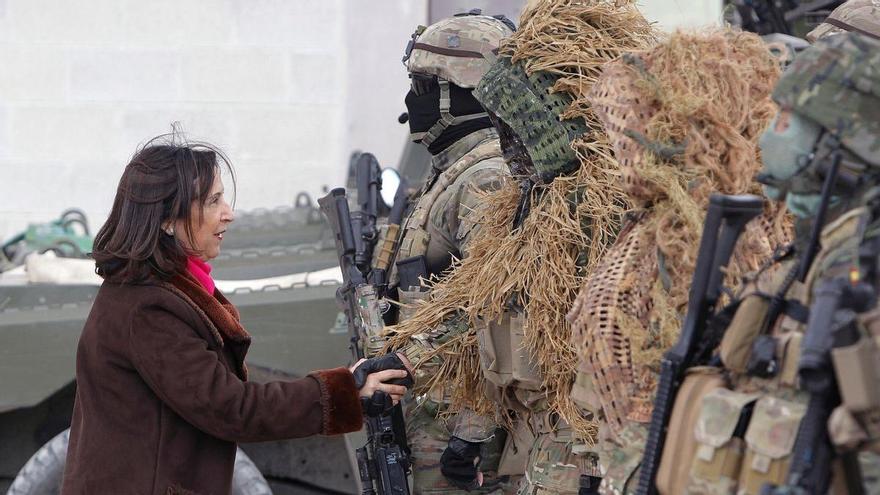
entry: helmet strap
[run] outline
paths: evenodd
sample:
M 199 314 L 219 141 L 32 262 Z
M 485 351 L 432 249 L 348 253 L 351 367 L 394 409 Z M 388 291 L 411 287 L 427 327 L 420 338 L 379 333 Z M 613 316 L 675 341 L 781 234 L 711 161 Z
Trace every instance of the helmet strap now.
M 817 165 L 817 169 L 821 167 L 825 175 L 821 191 L 821 198 L 818 210 L 813 220 L 809 241 L 800 261 L 797 275 L 799 281 L 804 281 L 811 267 L 820 246 L 821 231 L 824 227 L 827 213 L 836 181 L 841 160 L 840 143 L 839 139 L 826 130 L 819 140 L 814 161 Z
M 438 78 L 438 82 L 440 89 L 439 106 L 440 114 L 440 118 L 421 138 L 421 143 L 428 148 L 443 132 L 448 127 L 479 118 L 488 117 L 487 113 L 483 112 L 458 116 L 451 115 L 451 100 L 448 80 Z M 415 139 L 416 135 L 410 135 Z

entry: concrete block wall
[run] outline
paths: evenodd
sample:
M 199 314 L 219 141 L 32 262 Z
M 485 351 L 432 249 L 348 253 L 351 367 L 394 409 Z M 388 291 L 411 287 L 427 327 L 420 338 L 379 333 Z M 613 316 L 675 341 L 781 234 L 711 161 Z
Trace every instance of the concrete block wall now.
M 414 26 L 426 23 L 431 14 L 441 15 L 475 6 L 517 17 L 515 12 L 526 0 L 197 0 L 0 0 L 0 242 L 30 223 L 51 220 L 67 207 L 85 208 L 96 230 L 106 217 L 121 170 L 140 143 L 167 130 L 177 121 L 191 138 L 210 141 L 225 150 L 234 163 L 238 177 L 237 209 L 290 205 L 298 191 L 308 191 L 314 199 L 326 187 L 342 184 L 349 153 L 354 149 L 374 152 L 382 165 L 395 166 L 407 134 L 407 127 L 396 123 L 409 82 L 399 58 Z M 720 19 L 721 0 L 640 0 L 645 15 L 667 29 L 680 25 L 703 25 Z
M 722 0 L 638 0 L 637 3 L 646 18 L 657 23 L 661 29 L 669 31 L 678 28 L 696 28 L 712 24 L 719 24 L 722 19 Z
M 140 143 L 169 129 L 177 121 L 191 138 L 212 142 L 228 152 L 238 175 L 237 209 L 290 205 L 297 193 L 304 190 L 316 197 L 324 188 L 342 184 L 349 151 L 354 147 L 373 150 L 385 164 L 395 164 L 407 130 L 396 123 L 408 83 L 399 58 L 411 30 L 426 18 L 425 2 L 409 0 L 160 0 L 0 0 L 0 239 L 5 239 L 32 221 L 47 221 L 72 205 L 85 209 L 95 229 L 105 220 L 122 169 Z

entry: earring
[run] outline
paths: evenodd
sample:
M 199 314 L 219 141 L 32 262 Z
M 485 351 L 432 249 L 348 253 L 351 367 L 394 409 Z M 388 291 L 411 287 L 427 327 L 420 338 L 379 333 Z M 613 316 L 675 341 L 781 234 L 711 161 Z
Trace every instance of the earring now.
M 172 225 L 170 225 L 164 229 L 165 233 L 168 235 L 173 237 L 174 235 L 174 229 Z

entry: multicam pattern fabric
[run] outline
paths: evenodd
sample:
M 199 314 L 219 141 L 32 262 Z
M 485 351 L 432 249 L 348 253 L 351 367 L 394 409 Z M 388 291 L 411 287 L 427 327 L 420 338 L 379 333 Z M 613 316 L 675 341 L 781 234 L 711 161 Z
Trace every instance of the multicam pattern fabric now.
M 644 446 L 648 436 L 648 430 L 646 425 L 639 423 L 630 423 L 620 430 L 614 438 L 604 438 L 600 440 L 600 465 L 602 476 L 602 480 L 599 491 L 604 495 L 617 495 L 633 492 L 638 480 L 638 468 L 642 458 Z
M 568 173 L 578 168 L 580 163 L 570 143 L 588 130 L 582 119 L 560 120 L 559 116 L 572 103 L 572 95 L 564 92 L 550 92 L 559 76 L 543 71 L 527 74 L 520 63 L 513 63 L 510 57 L 504 56 L 492 67 L 474 91 L 474 95 L 486 109 L 492 112 L 512 128 L 525 145 L 534 166 L 541 179 L 547 182 L 557 175 Z
M 499 187 L 502 179 L 508 173 L 501 154 L 496 131 L 491 128 L 471 133 L 434 157 L 432 163 L 434 174 L 428 181 L 410 216 L 406 221 L 397 258 L 401 260 L 424 253 L 429 273 L 438 275 L 451 264 L 453 257 L 462 258 L 467 256 L 467 247 L 469 240 L 478 228 L 472 217 L 480 198 L 480 191 L 489 191 Z M 439 364 L 439 359 L 426 360 L 422 358 L 448 339 L 469 329 L 467 323 L 451 320 L 435 328 L 427 330 L 424 334 L 413 337 L 408 345 L 399 350 L 414 363 L 420 363 L 416 377 L 417 384 L 424 377 L 432 375 Z M 439 183 L 444 173 L 455 168 L 463 169 L 444 187 Z M 415 309 L 414 301 L 401 301 L 411 306 L 402 309 L 402 317 Z
M 479 199 L 479 191 L 497 188 L 507 169 L 502 159 L 495 129 L 486 129 L 469 134 L 432 159 L 433 172 L 404 225 L 397 260 L 424 254 L 429 272 L 438 276 L 450 265 L 453 256 L 466 257 L 468 240 L 477 227 L 469 218 Z M 450 486 L 440 470 L 440 458 L 452 434 L 467 441 L 484 442 L 482 449 L 485 464 L 480 466 L 486 469 L 484 487 L 477 493 L 512 493 L 513 487 L 505 492 L 504 487 L 515 486 L 518 480 L 500 479 L 492 475 L 504 444 L 494 440 L 494 422 L 469 416 L 464 411 L 451 419 L 441 416 L 442 396 L 439 403 L 426 398 L 419 407 L 414 404 L 407 408 L 408 441 L 413 452 L 413 485 L 415 494 L 452 493 L 466 493 Z M 461 321 L 449 321 L 444 324 L 412 339 L 410 345 L 400 351 L 414 363 L 420 363 L 415 376 L 417 383 L 433 372 L 438 360 L 425 361 L 421 357 L 443 343 L 445 338 L 468 330 L 468 326 Z M 407 299 L 406 293 L 401 292 L 401 304 L 413 304 L 415 299 Z M 412 308 L 404 306 L 399 316 L 404 319 Z M 424 297 L 427 293 L 416 293 Z
M 411 53 L 405 62 L 408 72 L 436 75 L 464 88 L 474 88 L 496 59 L 496 54 L 501 40 L 511 35 L 513 31 L 501 21 L 490 16 L 474 15 L 451 17 L 433 24 L 415 37 Z
M 397 259 L 401 260 L 412 256 L 425 255 L 428 273 L 438 275 L 451 264 L 453 256 L 458 258 L 467 257 L 467 245 L 475 225 L 471 218 L 480 198 L 479 192 L 497 189 L 507 172 L 501 153 L 497 135 L 494 129 L 484 129 L 470 134 L 455 143 L 432 159 L 432 174 L 409 216 L 405 221 Z M 396 280 L 396 270 L 392 269 L 392 281 Z
M 880 85 L 880 40 L 853 33 L 844 33 L 819 40 L 815 45 L 798 55 L 779 81 L 773 92 L 773 98 L 783 109 L 790 109 L 820 125 L 837 136 L 844 147 L 872 166 L 880 166 L 880 97 L 877 89 Z
M 598 457 L 594 452 L 587 450 L 574 450 L 576 443 L 570 436 L 571 430 L 566 427 L 558 431 L 540 434 L 531 448 L 524 478 L 517 493 L 521 495 L 542 495 L 557 494 L 574 495 L 578 494 L 581 475 L 600 476 Z
M 414 495 L 425 494 L 463 494 L 468 493 L 500 495 L 514 493 L 519 482 L 519 477 L 497 476 L 497 469 L 504 443 L 504 436 L 500 433 L 481 445 L 481 456 L 480 469 L 484 476 L 484 483 L 480 489 L 468 492 L 451 486 L 440 471 L 440 458 L 448 443 L 450 436 L 461 431 L 461 427 L 455 423 L 461 418 L 456 418 L 450 421 L 438 414 L 437 404 L 426 405 L 423 401 L 419 406 L 411 407 L 407 415 L 407 436 L 412 450 Z
M 806 35 L 808 41 L 813 42 L 824 37 L 849 32 L 856 32 L 880 39 L 880 2 L 876 0 L 850 0 L 835 8 L 825 21 Z

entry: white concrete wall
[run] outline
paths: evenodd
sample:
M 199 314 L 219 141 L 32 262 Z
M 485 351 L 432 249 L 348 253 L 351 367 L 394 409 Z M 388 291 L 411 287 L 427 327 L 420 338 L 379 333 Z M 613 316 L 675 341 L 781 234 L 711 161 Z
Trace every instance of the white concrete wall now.
M 177 120 L 192 138 L 210 141 L 226 150 L 238 173 L 237 208 L 271 207 L 291 203 L 298 190 L 318 195 L 324 186 L 340 185 L 351 147 L 375 150 L 384 163 L 394 163 L 407 131 L 396 123 L 408 82 L 399 59 L 412 27 L 426 21 L 426 3 L 422 0 L 162 0 L 0 0 L 0 240 L 20 230 L 28 221 L 47 221 L 69 206 L 84 207 L 96 229 L 107 215 L 121 170 L 141 142 L 166 131 Z
M 685 28 L 705 26 L 709 24 L 720 24 L 722 15 L 722 0 L 637 0 L 640 9 L 648 20 L 657 22 L 658 28 L 669 31 L 679 27 Z
M 341 185 L 348 156 L 353 148 L 374 152 L 383 165 L 395 165 L 408 132 L 405 125 L 397 125 L 408 83 L 400 58 L 413 27 L 426 23 L 430 13 L 479 5 L 488 13 L 515 11 L 516 0 L 368 0 L 0 0 L 0 242 L 30 221 L 48 221 L 70 206 L 84 207 L 96 229 L 107 215 L 121 170 L 140 142 L 169 130 L 172 122 L 179 121 L 191 137 L 210 141 L 227 151 L 238 171 L 238 209 L 290 205 L 296 192 L 304 190 L 317 197 L 325 186 Z M 640 0 L 645 15 L 667 29 L 679 25 L 702 25 L 720 18 L 721 0 Z

